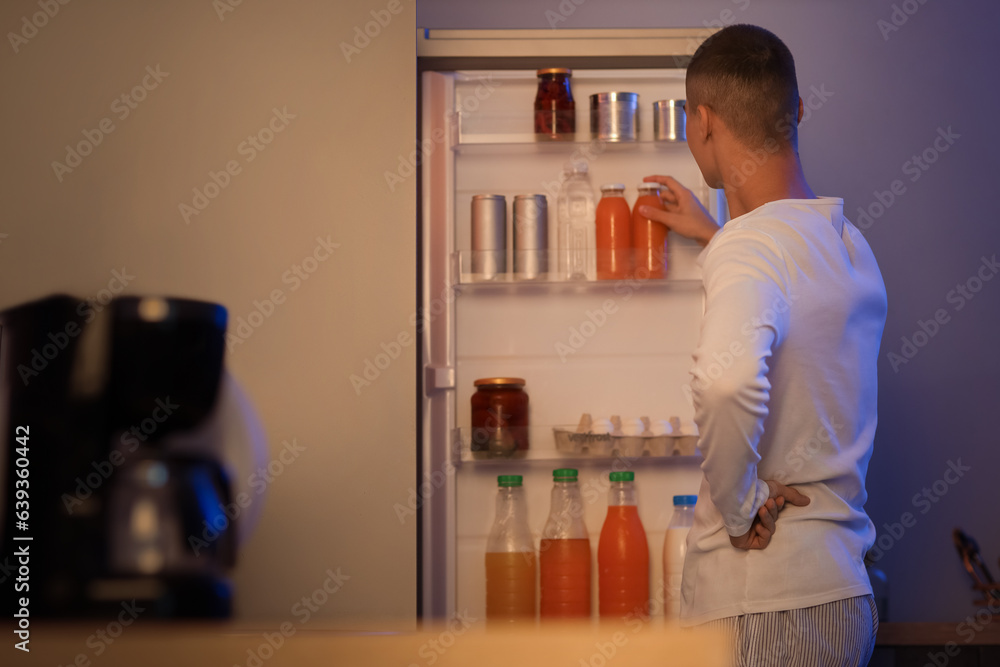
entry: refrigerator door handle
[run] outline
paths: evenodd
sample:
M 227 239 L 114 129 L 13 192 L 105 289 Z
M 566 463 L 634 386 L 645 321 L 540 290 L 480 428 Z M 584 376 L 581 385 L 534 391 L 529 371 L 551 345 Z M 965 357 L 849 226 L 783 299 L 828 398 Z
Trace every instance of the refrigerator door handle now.
M 425 381 L 424 385 L 428 394 L 432 392 L 456 388 L 456 368 L 452 366 L 426 365 L 425 368 Z

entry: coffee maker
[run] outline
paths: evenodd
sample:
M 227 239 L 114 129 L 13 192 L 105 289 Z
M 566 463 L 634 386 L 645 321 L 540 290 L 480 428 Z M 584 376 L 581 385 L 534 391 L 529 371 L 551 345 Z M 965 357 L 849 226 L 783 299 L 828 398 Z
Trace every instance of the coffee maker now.
M 233 591 L 229 576 L 236 554 L 236 525 L 223 511 L 232 503 L 232 489 L 226 466 L 210 443 L 222 384 L 227 312 L 221 305 L 189 299 L 129 296 L 99 301 L 56 295 L 0 311 L 0 499 L 2 538 L 0 581 L 5 617 L 12 618 L 27 604 L 33 618 L 100 616 L 119 610 L 124 603 L 134 603 L 149 617 L 226 617 L 231 614 Z

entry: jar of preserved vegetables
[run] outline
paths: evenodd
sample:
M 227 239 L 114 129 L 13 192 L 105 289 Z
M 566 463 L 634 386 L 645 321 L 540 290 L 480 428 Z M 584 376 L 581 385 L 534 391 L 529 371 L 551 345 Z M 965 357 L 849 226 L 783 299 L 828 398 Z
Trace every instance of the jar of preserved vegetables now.
M 476 390 L 471 399 L 471 450 L 475 458 L 512 457 L 524 457 L 528 449 L 528 396 L 524 391 L 525 380 L 520 378 L 503 377 L 477 379 L 474 383 Z
M 573 140 L 576 131 L 575 116 L 575 106 L 570 86 L 571 70 L 563 68 L 549 68 L 537 70 L 538 86 L 534 108 L 534 128 L 537 138 L 544 140 Z

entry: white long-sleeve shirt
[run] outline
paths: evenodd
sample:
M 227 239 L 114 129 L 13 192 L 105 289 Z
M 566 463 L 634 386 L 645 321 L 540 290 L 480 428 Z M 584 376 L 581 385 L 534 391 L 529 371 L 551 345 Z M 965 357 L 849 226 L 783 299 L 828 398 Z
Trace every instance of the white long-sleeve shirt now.
M 844 218 L 841 198 L 773 201 L 726 223 L 700 255 L 705 293 L 705 312 L 691 376 L 704 476 L 688 541 L 683 577 L 681 623 L 688 626 L 740 614 L 803 608 L 872 592 L 862 558 L 875 540 L 875 528 L 863 508 L 866 499 L 865 478 L 876 426 L 877 356 L 886 315 L 885 287 L 872 251 L 859 231 Z M 728 537 L 745 534 L 768 495 L 768 479 L 793 486 L 812 500 L 808 507 L 785 506 L 770 544 L 763 551 L 733 548 Z

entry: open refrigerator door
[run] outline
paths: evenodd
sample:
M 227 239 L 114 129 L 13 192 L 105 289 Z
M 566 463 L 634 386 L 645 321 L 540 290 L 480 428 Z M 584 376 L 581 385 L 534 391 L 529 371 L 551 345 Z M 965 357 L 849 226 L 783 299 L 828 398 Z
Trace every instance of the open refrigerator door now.
M 421 337 L 421 472 L 416 503 L 420 518 L 422 617 L 443 619 L 459 612 L 481 621 L 485 615 L 485 543 L 492 521 L 497 475 L 523 475 L 530 525 L 537 541 L 548 514 L 553 468 L 577 467 L 595 566 L 597 539 L 606 510 L 609 471 L 635 470 L 639 510 L 650 544 L 652 616 L 663 615 L 661 549 L 675 494 L 696 494 L 701 480 L 688 376 L 703 308 L 697 243 L 669 234 L 668 276 L 659 279 L 637 274 L 614 280 L 567 280 L 554 269 L 531 280 L 517 280 L 510 251 L 497 276 L 485 281 L 472 270 L 472 198 L 476 195 L 544 195 L 548 202 L 549 266 L 555 268 L 557 200 L 567 164 L 585 162 L 595 189 L 605 183 L 624 183 L 629 205 L 635 202 L 637 184 L 650 174 L 669 174 L 693 191 L 719 222 L 726 220 L 724 196 L 706 186 L 685 142 L 653 139 L 653 101 L 684 98 L 684 63 L 706 31 L 629 31 L 465 31 L 424 31 L 421 80 L 421 138 L 417 155 L 421 179 L 421 316 L 416 324 Z M 517 458 L 494 458 L 473 441 L 471 400 L 477 378 L 523 378 L 530 403 L 527 450 L 516 451 Z M 538 82 L 535 68 L 571 66 L 577 133 L 563 141 L 538 141 L 534 133 L 532 105 Z M 607 91 L 626 91 L 639 94 L 636 139 L 623 142 L 597 140 L 589 133 L 589 96 Z M 508 203 L 506 248 L 515 247 Z M 473 50 L 465 59 L 448 50 L 464 48 Z M 592 593 L 597 610 L 596 565 Z

